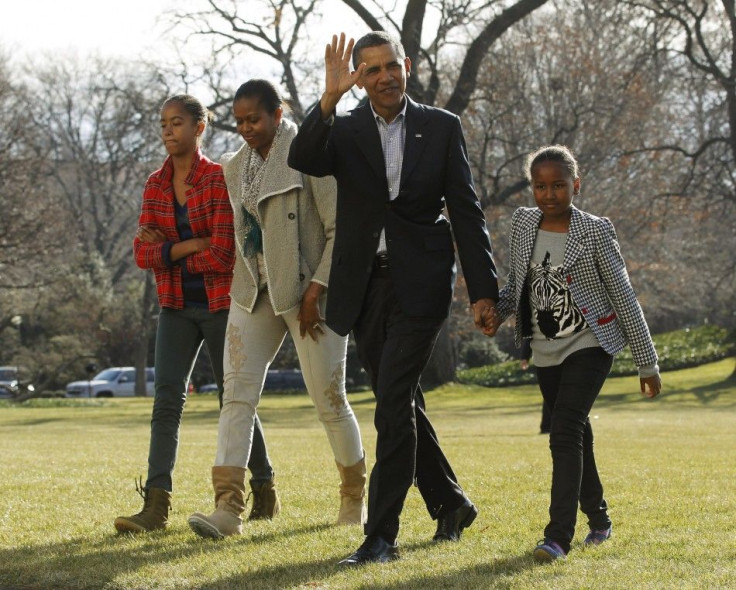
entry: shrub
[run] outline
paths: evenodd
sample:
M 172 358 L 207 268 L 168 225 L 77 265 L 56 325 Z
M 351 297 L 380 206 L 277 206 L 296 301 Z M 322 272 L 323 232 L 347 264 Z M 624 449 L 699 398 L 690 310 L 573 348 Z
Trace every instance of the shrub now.
M 725 328 L 707 324 L 694 328 L 687 328 L 657 335 L 653 339 L 658 353 L 660 370 L 666 371 L 695 366 L 722 359 L 735 353 L 733 338 Z M 531 370 L 523 371 L 518 360 L 503 363 L 458 371 L 458 379 L 461 383 L 472 384 L 488 387 L 498 387 L 532 383 L 536 381 L 535 371 Z M 636 375 L 638 371 L 632 359 L 630 350 L 627 346 L 616 358 L 611 372 L 612 376 Z
M 468 368 L 481 367 L 501 363 L 509 359 L 508 355 L 500 350 L 495 340 L 487 337 L 478 332 L 474 332 L 468 337 L 463 339 L 457 347 L 457 356 L 459 368 Z

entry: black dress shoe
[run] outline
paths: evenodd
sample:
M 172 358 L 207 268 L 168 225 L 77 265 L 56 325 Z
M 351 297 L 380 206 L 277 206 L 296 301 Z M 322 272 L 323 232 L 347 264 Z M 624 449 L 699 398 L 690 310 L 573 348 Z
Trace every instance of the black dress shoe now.
M 376 535 L 366 536 L 365 541 L 353 554 L 339 562 L 338 565 L 343 566 L 358 566 L 370 563 L 383 563 L 399 559 L 398 545 L 389 543 L 381 537 Z
M 478 513 L 477 509 L 467 498 L 464 504 L 455 510 L 438 517 L 437 530 L 432 540 L 436 542 L 441 541 L 459 541 L 463 529 L 469 527 L 475 519 Z

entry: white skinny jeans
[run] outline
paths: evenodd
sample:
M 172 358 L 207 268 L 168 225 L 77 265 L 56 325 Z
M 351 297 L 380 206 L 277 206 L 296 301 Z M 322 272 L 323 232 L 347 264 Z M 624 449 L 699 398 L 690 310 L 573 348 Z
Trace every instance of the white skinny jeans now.
M 299 331 L 300 323 L 297 319 L 299 306 L 280 315 L 274 313 L 266 290 L 259 295 L 252 314 L 232 303 L 229 313 L 224 354 L 224 383 L 223 404 L 219 419 L 218 444 L 215 466 L 233 466 L 246 468 L 251 450 L 254 418 L 268 368 L 278 352 L 288 330 L 294 341 L 307 390 L 325 430 L 336 461 L 344 466 L 351 466 L 363 459 L 363 446 L 357 421 L 347 400 L 345 388 L 345 363 L 348 337 L 342 337 L 323 325 L 325 333 L 319 336 L 317 343 L 307 334 L 303 339 Z

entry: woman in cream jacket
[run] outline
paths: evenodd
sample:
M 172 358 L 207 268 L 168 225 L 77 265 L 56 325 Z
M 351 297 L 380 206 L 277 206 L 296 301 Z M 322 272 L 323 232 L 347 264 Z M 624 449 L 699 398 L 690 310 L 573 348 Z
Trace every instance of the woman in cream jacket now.
M 360 430 L 345 393 L 345 364 L 347 340 L 331 331 L 322 320 L 331 260 L 335 219 L 335 181 L 310 177 L 287 167 L 288 150 L 298 127 L 282 116 L 282 99 L 272 84 L 263 80 L 249 80 L 238 89 L 232 104 L 238 130 L 246 142 L 237 153 L 223 156 L 223 167 L 234 215 L 236 255 L 224 355 L 224 392 L 219 424 L 217 455 L 212 472 L 216 509 L 210 516 L 195 512 L 189 519 L 190 526 L 199 536 L 216 538 L 242 533 L 241 514 L 244 510 L 245 470 L 251 449 L 254 418 L 267 370 L 288 332 L 293 337 L 307 389 L 326 431 L 341 479 L 338 523 L 361 524 L 365 521 L 365 493 L 366 471 Z

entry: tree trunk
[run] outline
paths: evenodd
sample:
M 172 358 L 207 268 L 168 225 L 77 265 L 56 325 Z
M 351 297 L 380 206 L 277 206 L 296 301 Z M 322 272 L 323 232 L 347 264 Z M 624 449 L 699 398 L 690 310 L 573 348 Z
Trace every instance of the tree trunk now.
M 135 396 L 146 396 L 147 383 L 146 378 L 146 368 L 151 338 L 155 337 L 154 323 L 152 319 L 152 312 L 156 304 L 156 290 L 152 273 L 147 272 L 144 284 L 144 290 L 141 305 L 141 314 L 138 334 L 139 338 L 139 343 L 135 353 L 134 364 L 136 371 Z

